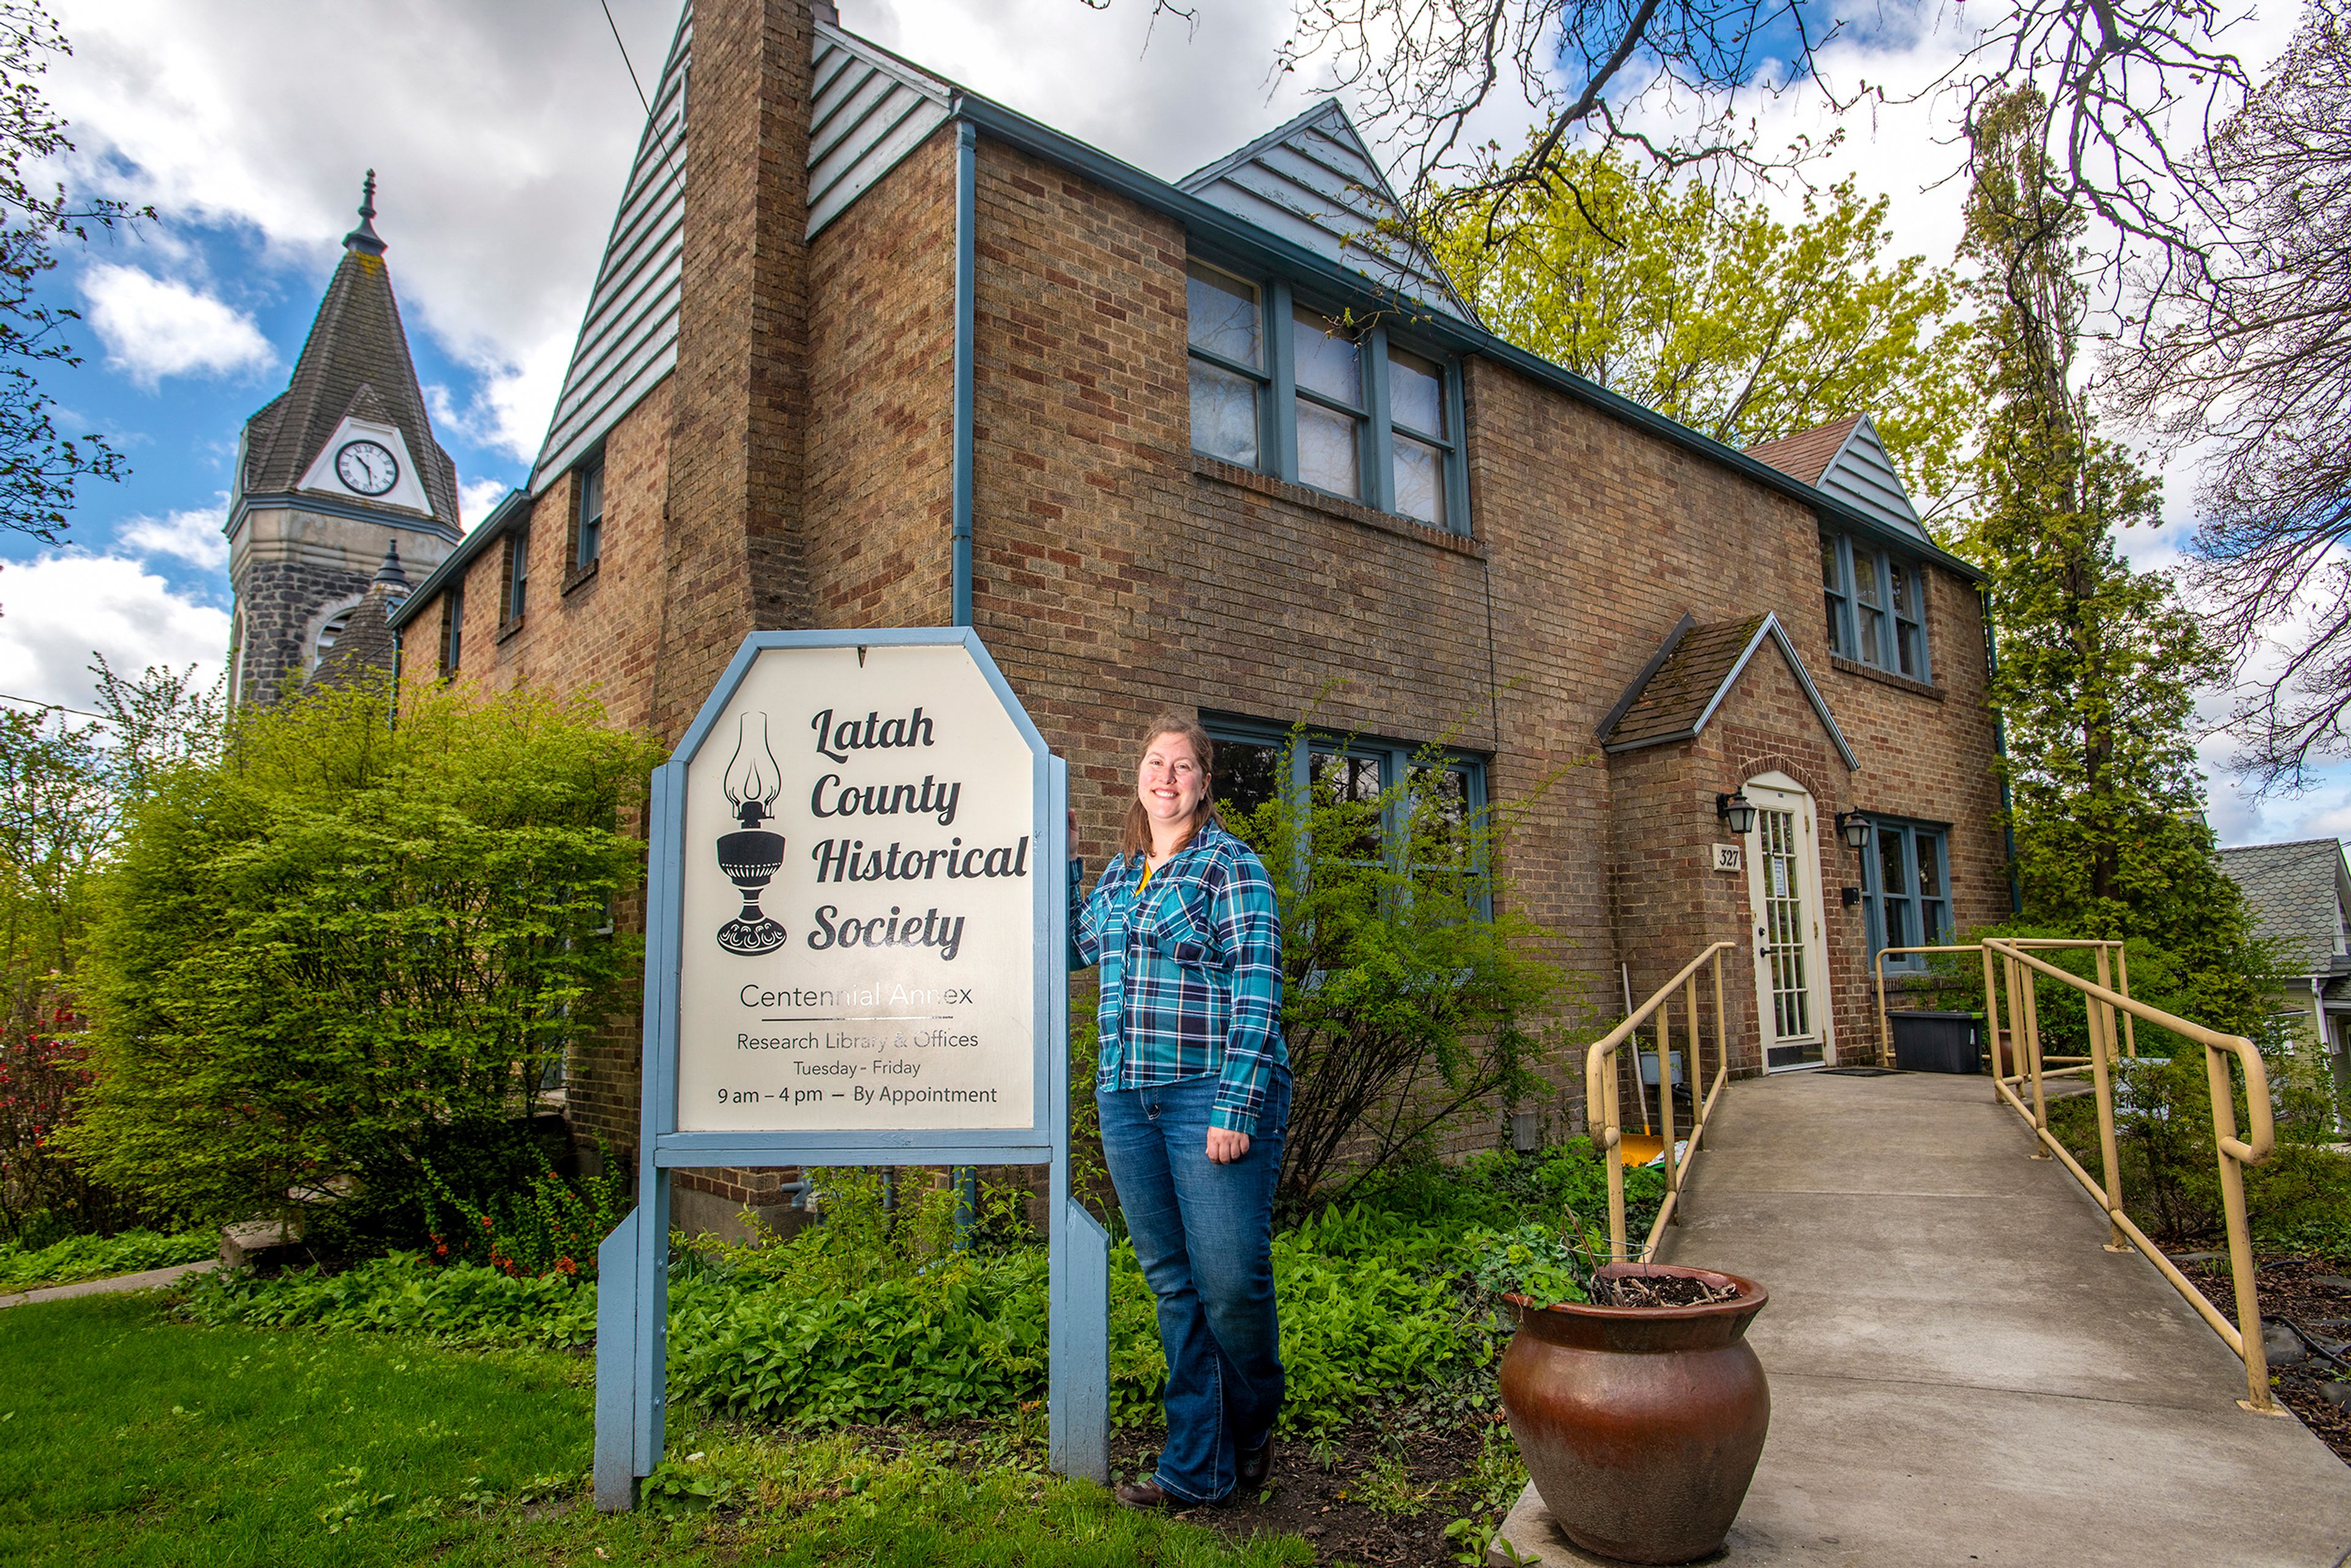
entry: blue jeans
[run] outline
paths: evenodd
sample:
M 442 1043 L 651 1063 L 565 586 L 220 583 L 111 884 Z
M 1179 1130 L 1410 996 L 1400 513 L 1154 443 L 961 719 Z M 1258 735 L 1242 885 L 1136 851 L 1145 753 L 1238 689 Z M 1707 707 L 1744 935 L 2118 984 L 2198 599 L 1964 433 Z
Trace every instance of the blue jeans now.
M 1096 1092 L 1106 1161 L 1145 1277 L 1155 1292 L 1168 1374 L 1165 1400 L 1167 1436 L 1155 1479 L 1165 1491 L 1189 1502 L 1221 1500 L 1235 1485 L 1237 1448 L 1254 1448 L 1269 1436 L 1284 1395 L 1284 1377 L 1270 1254 L 1271 1203 L 1280 1162 L 1290 1092 L 1289 1074 L 1277 1071 L 1247 1155 L 1228 1165 L 1208 1161 L 1205 1145 L 1218 1081 L 1211 1075 L 1155 1088 Z

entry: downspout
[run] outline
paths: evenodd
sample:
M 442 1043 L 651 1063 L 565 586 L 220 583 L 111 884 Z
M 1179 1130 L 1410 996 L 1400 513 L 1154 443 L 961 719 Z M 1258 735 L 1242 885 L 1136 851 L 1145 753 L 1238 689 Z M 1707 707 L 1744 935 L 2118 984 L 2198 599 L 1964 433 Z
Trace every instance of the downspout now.
M 976 126 L 968 119 L 956 121 L 953 376 L 952 488 L 952 625 L 973 626 L 974 414 L 974 361 L 976 259 Z M 968 1248 L 977 1217 L 978 1192 L 977 1166 L 965 1166 L 954 1169 L 956 1248 Z
M 957 120 L 953 385 L 952 519 L 952 625 L 965 628 L 973 624 L 974 387 L 976 172 L 977 127 L 968 120 Z
M 2011 789 L 2005 767 L 1998 770 L 2004 845 L 2012 916 L 2022 913 Z M 1980 585 L 1978 590 L 1983 626 L 1988 688 L 1998 670 L 1996 637 L 1988 587 Z M 2004 764 L 2007 758 L 2003 716 L 1997 704 L 1991 704 L 1993 717 L 1995 754 Z

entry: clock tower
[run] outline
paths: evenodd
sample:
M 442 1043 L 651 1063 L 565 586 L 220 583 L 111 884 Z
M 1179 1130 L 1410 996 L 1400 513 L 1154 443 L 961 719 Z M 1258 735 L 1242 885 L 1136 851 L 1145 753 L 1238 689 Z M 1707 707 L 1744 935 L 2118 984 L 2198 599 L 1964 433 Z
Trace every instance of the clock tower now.
M 461 538 L 455 465 L 434 438 L 383 257 L 386 246 L 372 226 L 375 178 L 370 170 L 358 215 L 286 391 L 250 418 L 242 434 L 226 523 L 235 606 L 229 663 L 231 700 L 268 702 L 319 677 L 351 679 L 357 644 L 332 659 L 337 643 L 382 617 L 386 588 L 379 583 L 388 559 L 418 579 L 442 562 Z M 389 666 L 388 642 L 364 637 L 364 664 Z

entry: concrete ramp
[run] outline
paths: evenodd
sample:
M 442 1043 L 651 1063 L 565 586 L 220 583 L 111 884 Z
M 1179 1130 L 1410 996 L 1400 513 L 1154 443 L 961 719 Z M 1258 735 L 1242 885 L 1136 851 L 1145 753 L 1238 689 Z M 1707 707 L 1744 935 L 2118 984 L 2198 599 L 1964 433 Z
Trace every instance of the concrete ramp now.
M 1873 1078 L 1800 1073 L 1728 1085 L 1686 1190 L 1685 1221 L 1666 1240 L 1662 1260 L 1721 1269 L 1761 1281 L 1772 1299 L 1750 1332 L 1773 1392 L 1771 1437 L 1721 1564 L 1932 1568 L 1975 1563 L 2052 1568 L 2340 1568 L 2351 1555 L 2351 1471 L 2294 1417 L 2245 1412 L 2242 1364 L 2142 1257 L 2105 1252 L 2105 1218 L 2055 1161 L 2031 1159 L 2032 1136 L 1980 1077 L 1910 1074 Z M 1596 1563 L 1564 1542 L 1530 1488 L 1503 1530 L 1522 1562 Z

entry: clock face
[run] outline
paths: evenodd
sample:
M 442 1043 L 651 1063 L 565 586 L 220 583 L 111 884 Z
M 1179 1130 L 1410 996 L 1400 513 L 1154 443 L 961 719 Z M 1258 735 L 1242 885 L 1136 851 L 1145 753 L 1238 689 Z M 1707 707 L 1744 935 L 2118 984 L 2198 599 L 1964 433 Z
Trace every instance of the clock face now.
M 361 439 L 349 442 L 339 450 L 335 461 L 336 473 L 345 486 L 357 494 L 371 497 L 385 495 L 396 483 L 400 474 L 398 462 L 392 452 L 376 441 Z

